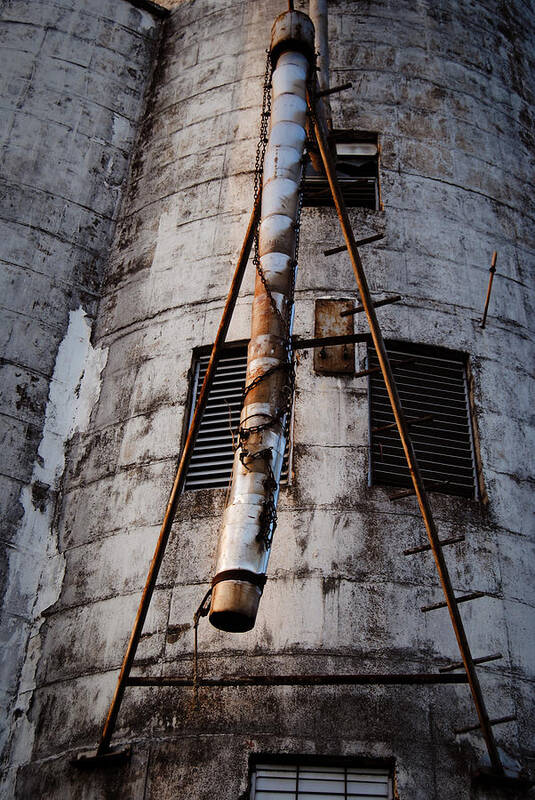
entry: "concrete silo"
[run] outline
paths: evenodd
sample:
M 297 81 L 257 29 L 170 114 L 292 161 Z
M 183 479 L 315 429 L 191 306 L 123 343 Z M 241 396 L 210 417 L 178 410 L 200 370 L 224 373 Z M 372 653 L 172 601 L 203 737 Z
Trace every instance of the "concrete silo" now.
M 344 242 L 323 175 L 307 164 L 293 333 L 301 340 L 355 331 L 357 342 L 295 351 L 295 379 L 285 483 L 280 490 L 272 551 L 256 623 L 247 633 L 229 633 L 200 622 L 197 698 L 190 686 L 130 686 L 125 693 L 112 743 L 120 752 L 131 745 L 130 758 L 110 764 L 72 765 L 78 753 L 96 746 L 113 691 L 195 400 L 253 205 L 254 164 L 260 123 L 265 61 L 273 19 L 287 8 L 283 2 L 182 1 L 162 23 L 151 15 L 150 32 L 161 43 L 144 64 L 152 66 L 122 200 L 111 242 L 103 257 L 103 280 L 90 343 L 102 366 L 90 380 L 86 421 L 68 434 L 65 463 L 42 547 L 57 570 L 36 589 L 38 615 L 29 641 L 10 747 L 9 790 L 17 797 L 256 797 L 367 796 L 453 800 L 502 797 L 498 779 L 486 784 L 472 780 L 488 756 L 479 730 L 459 732 L 478 723 L 467 685 L 306 682 L 306 676 L 453 674 L 439 671 L 460 659 L 446 609 L 421 610 L 444 600 L 414 496 L 391 499 L 409 484 L 363 314 L 339 316 L 360 303 L 347 251 L 323 255 Z M 358 3 L 328 3 L 331 85 L 352 82 L 352 88 L 331 95 L 332 137 L 355 238 L 383 237 L 360 248 L 374 301 L 400 295 L 402 300 L 377 309 L 440 533 L 456 596 L 478 595 L 461 609 L 490 718 L 507 720 L 492 727 L 506 772 L 527 777 L 533 758 L 533 527 L 530 512 L 530 317 L 533 276 L 532 200 L 528 190 L 533 148 L 533 13 L 524 2 Z M 193 614 L 211 583 L 229 479 L 229 424 L 235 427 L 250 329 L 254 274 L 252 258 L 228 334 L 216 385 L 196 447 L 132 670 L 138 681 L 165 676 L 191 680 L 193 668 Z M 499 254 L 487 324 L 480 325 L 492 252 Z M 117 2 L 106 12 L 112 16 L 130 5 Z M 267 675 L 262 686 L 240 679 Z M 64 401 L 76 405 L 76 385 Z M 296 11 L 308 12 L 308 2 L 295 2 Z

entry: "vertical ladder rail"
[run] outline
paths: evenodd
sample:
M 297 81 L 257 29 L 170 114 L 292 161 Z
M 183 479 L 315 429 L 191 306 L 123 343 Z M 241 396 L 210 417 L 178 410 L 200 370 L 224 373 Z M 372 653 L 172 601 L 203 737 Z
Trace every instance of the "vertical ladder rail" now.
M 365 312 L 404 451 L 422 517 L 424 522 L 461 656 L 491 763 L 496 773 L 503 775 L 504 771 L 498 751 L 473 659 L 445 560 L 428 498 L 419 468 L 392 370 L 373 303 L 345 204 L 336 173 L 336 167 L 330 151 L 325 130 L 315 111 L 315 95 L 309 91 L 308 100 L 316 139 L 358 286 L 361 302 Z

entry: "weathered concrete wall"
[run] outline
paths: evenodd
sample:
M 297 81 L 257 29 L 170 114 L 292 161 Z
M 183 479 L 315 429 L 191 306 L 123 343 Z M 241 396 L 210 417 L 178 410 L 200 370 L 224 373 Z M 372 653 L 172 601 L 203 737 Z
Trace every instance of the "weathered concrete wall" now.
M 100 290 L 103 266 L 110 244 L 159 30 L 159 17 L 121 0 L 42 0 L 5 0 L 0 4 L 1 128 L 0 292 L 2 297 L 0 418 L 1 432 L 0 500 L 2 517 L 0 583 L 3 612 L 0 638 L 3 648 L 0 693 L 2 709 L 0 752 L 4 747 L 9 726 L 6 711 L 16 691 L 34 614 L 56 598 L 64 563 L 50 532 L 57 491 L 64 464 L 64 444 L 73 431 L 84 427 L 98 391 L 100 373 L 106 357 L 105 350 L 92 348 L 89 339 Z M 43 568 L 45 589 L 36 602 L 38 581 Z
M 286 3 L 198 0 L 180 4 L 169 20 L 150 104 L 133 160 L 126 199 L 116 233 L 93 346 L 107 352 L 100 395 L 88 429 L 72 438 L 57 520 L 58 549 L 66 561 L 60 594 L 42 625 L 33 702 L 26 717 L 34 748 L 18 775 L 16 796 L 95 798 L 246 798 L 249 754 L 276 753 L 394 757 L 401 800 L 465 800 L 498 795 L 471 792 L 469 774 L 484 752 L 480 735 L 455 736 L 453 730 L 475 720 L 467 688 L 202 690 L 196 711 L 188 691 L 128 689 L 116 738 L 134 743 L 134 756 L 127 767 L 79 774 L 67 761 L 81 748 L 94 747 L 111 696 L 174 473 L 184 416 L 192 348 L 213 341 L 230 276 L 249 216 L 264 59 L 272 21 Z M 447 551 L 455 590 L 486 590 L 490 596 L 462 609 L 475 656 L 501 651 L 505 658 L 479 670 L 491 717 L 516 712 L 517 722 L 495 729 L 506 758 L 532 766 L 533 596 L 534 537 L 530 513 L 530 316 L 533 293 L 533 201 L 528 190 L 533 144 L 533 15 L 520 0 L 506 6 L 496 2 L 356 2 L 330 3 L 333 83 L 353 80 L 354 90 L 332 98 L 336 126 L 381 132 L 384 212 L 351 211 L 356 234 L 384 232 L 386 239 L 363 254 L 373 291 L 402 293 L 403 304 L 380 310 L 385 336 L 468 351 L 475 377 L 475 400 L 488 505 L 444 496 L 432 498 L 442 536 L 466 532 L 466 542 Z M 386 489 L 367 486 L 368 434 L 366 383 L 355 379 L 315 376 L 310 353 L 299 356 L 295 416 L 295 479 L 283 492 L 269 576 L 256 628 L 245 635 L 223 634 L 204 624 L 200 633 L 202 674 L 214 676 L 227 672 L 431 671 L 458 655 L 446 613 L 419 614 L 418 607 L 441 596 L 430 557 L 403 558 L 401 550 L 425 538 L 413 499 L 391 506 Z M 192 674 L 192 615 L 210 581 L 225 492 L 203 491 L 184 495 L 138 654 L 136 673 Z M 315 297 L 354 295 L 354 282 L 347 258 L 324 260 L 322 250 L 341 241 L 333 210 L 304 211 L 295 332 L 312 335 Z M 499 251 L 499 271 L 486 330 L 478 328 L 492 250 Z M 248 276 L 229 339 L 248 338 L 252 275 Z

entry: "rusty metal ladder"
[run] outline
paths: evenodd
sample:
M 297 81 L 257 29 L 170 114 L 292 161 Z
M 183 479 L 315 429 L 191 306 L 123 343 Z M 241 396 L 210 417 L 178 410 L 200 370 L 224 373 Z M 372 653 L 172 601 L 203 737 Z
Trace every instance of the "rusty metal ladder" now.
M 344 246 L 326 252 L 337 252 L 347 249 L 355 276 L 361 301 L 361 309 L 366 314 L 371 336 L 392 409 L 414 488 L 397 496 L 416 496 L 429 541 L 428 547 L 432 552 L 445 600 L 439 607 L 447 606 L 471 692 L 479 721 L 478 725 L 483 735 L 493 770 L 497 776 L 504 776 L 504 770 L 491 725 L 503 720 L 491 720 L 488 714 L 476 668 L 458 606 L 461 601 L 476 598 L 476 594 L 456 599 L 442 547 L 447 541 L 441 542 L 433 516 L 428 495 L 418 464 L 414 447 L 409 434 L 409 425 L 402 408 L 392 368 L 375 311 L 375 307 L 385 302 L 373 303 L 360 256 L 336 173 L 336 167 L 329 146 L 327 133 L 322 119 L 316 111 L 316 94 L 309 90 L 308 105 L 316 141 L 318 146 L 345 242 Z M 477 659 L 477 663 L 495 659 L 491 656 L 483 659 Z M 373 241 L 373 237 L 362 242 Z

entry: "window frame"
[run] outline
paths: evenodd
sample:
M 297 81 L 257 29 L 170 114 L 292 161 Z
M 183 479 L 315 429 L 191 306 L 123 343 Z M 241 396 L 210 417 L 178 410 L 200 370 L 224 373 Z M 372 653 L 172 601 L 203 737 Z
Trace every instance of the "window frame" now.
M 259 769 L 271 767 L 290 768 L 295 767 L 295 789 L 281 793 L 281 800 L 290 800 L 287 796 L 291 793 L 291 800 L 298 800 L 303 796 L 304 789 L 299 790 L 299 784 L 300 770 L 307 771 L 317 768 L 324 770 L 344 770 L 344 794 L 330 794 L 327 800 L 345 800 L 349 797 L 348 790 L 348 774 L 353 770 L 379 770 L 384 773 L 387 783 L 387 795 L 383 796 L 383 800 L 394 800 L 395 794 L 395 762 L 393 758 L 385 758 L 379 759 L 366 757 L 348 756 L 306 756 L 286 754 L 252 755 L 249 760 L 249 787 L 248 800 L 262 800 L 256 788 L 256 774 Z M 324 793 L 316 795 L 320 800 L 325 797 Z

